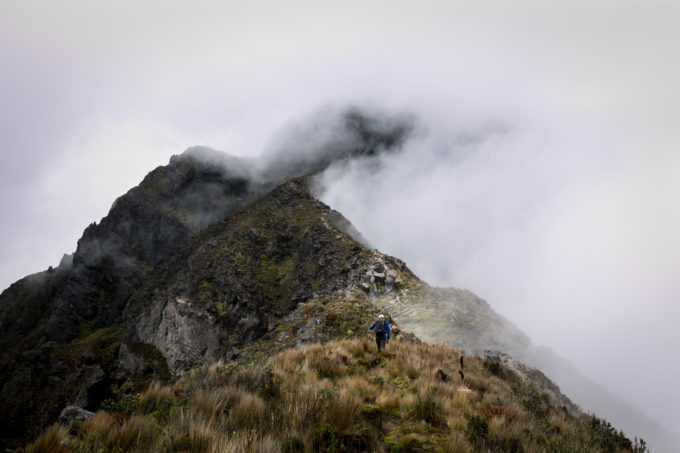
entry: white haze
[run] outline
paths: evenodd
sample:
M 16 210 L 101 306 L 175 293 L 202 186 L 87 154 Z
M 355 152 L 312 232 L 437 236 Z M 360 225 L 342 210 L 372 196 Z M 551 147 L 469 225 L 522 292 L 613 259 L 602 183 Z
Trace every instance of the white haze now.
M 680 288 L 680 155 L 677 122 L 680 115 L 679 9 L 674 1 L 466 2 L 285 2 L 169 2 L 9 1 L 0 3 L 0 148 L 2 155 L 0 286 L 58 263 L 62 254 L 72 252 L 85 226 L 106 214 L 113 199 L 139 182 L 148 171 L 191 145 L 207 145 L 240 156 L 255 156 L 267 149 L 276 149 L 291 124 L 301 123 L 321 106 L 366 105 L 381 111 L 415 113 L 420 124 L 400 156 L 385 157 L 377 173 L 367 175 L 358 164 L 343 176 L 331 173 L 325 199 L 348 217 L 377 248 L 400 257 L 429 282 L 464 287 L 480 295 L 535 339 L 576 363 L 581 370 L 677 433 L 680 422 L 680 366 L 677 361 Z

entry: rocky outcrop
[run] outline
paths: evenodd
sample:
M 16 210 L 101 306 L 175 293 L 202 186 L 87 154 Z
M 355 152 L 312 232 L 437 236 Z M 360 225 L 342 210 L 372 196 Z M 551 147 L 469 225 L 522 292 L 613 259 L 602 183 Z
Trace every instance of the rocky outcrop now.
M 65 256 L 58 267 L 26 278 L 14 284 L 0 295 L 0 387 L 2 395 L 0 402 L 0 449 L 13 444 L 2 440 L 19 435 L 30 425 L 40 427 L 52 422 L 67 401 L 87 403 L 87 389 L 91 387 L 92 371 L 86 369 L 68 370 L 62 357 L 71 349 L 70 344 L 90 332 L 114 327 L 122 324 L 122 313 L 130 298 L 157 266 L 169 259 L 200 230 L 215 220 L 228 216 L 261 193 L 251 187 L 246 164 L 216 151 L 212 154 L 223 156 L 220 162 L 208 159 L 206 150 L 192 149 L 180 156 L 172 157 L 170 164 L 152 171 L 141 184 L 116 200 L 107 216 L 98 224 L 92 224 L 85 230 L 74 254 Z M 92 364 L 107 376 L 115 372 L 111 365 L 104 366 L 102 357 L 96 354 Z M 45 361 L 27 359 L 46 350 L 51 351 Z M 51 376 L 50 385 L 43 385 L 43 376 Z M 56 374 L 47 367 L 61 369 Z M 224 165 L 226 159 L 232 166 Z
M 86 421 L 96 415 L 92 412 L 77 406 L 69 405 L 64 408 L 61 412 L 58 419 L 59 423 L 72 429 L 77 429 Z
M 61 343 L 75 336 L 74 328 L 83 323 L 94 323 L 94 327 L 105 327 L 118 323 L 129 298 L 153 268 L 173 255 L 199 231 L 214 221 L 227 217 L 260 194 L 250 183 L 250 169 L 244 161 L 204 148 L 193 148 L 181 155 L 172 158 L 169 165 L 154 170 L 139 185 L 115 201 L 109 213 L 99 224 L 93 223 L 84 231 L 74 255 L 72 269 L 51 304 L 46 327 L 47 338 Z
M 321 153 L 281 155 L 263 167 L 204 148 L 193 148 L 150 173 L 140 185 L 116 200 L 106 218 L 86 229 L 73 256 L 66 256 L 57 268 L 22 279 L 0 294 L 0 449 L 15 447 L 63 415 L 64 424 L 78 423 L 111 395 L 111 385 L 129 381 L 139 390 L 153 379 L 165 380 L 206 359 L 228 359 L 270 354 L 273 349 L 323 342 L 330 334 L 338 337 L 356 335 L 379 312 L 389 313 L 396 322 L 393 333 L 407 328 L 426 341 L 443 342 L 465 350 L 497 349 L 512 353 L 529 344 L 528 338 L 470 292 L 451 288 L 432 288 L 419 281 L 401 261 L 368 248 L 366 239 L 341 215 L 311 196 L 308 178 L 287 180 L 292 176 L 307 175 L 349 158 L 363 158 L 370 165 L 372 156 L 399 148 L 411 130 L 409 120 L 375 121 L 354 110 L 345 117 L 340 127 L 343 141 L 332 143 Z M 541 378 L 500 357 L 498 362 L 532 380 Z M 66 403 L 74 406 L 61 414 Z
M 174 261 L 153 277 L 153 286 L 131 298 L 126 314 L 130 327 L 125 341 L 154 345 L 167 361 L 170 372 L 180 373 L 205 358 L 230 359 L 277 327 L 280 322 L 300 305 L 318 297 L 354 289 L 359 283 L 362 270 L 370 266 L 373 254 L 328 220 L 331 216 L 337 219 L 339 214 L 310 195 L 307 179 L 296 179 L 282 185 L 260 200 L 227 220 L 213 225 L 197 236 Z M 302 345 L 315 338 L 324 321 L 316 318 L 294 327 L 294 334 Z
M 371 262 L 366 271 L 362 276 L 360 286 L 369 296 L 372 300 L 376 300 L 379 296 L 388 294 L 399 289 L 400 282 L 399 277 L 399 272 L 395 269 L 390 269 L 383 260 L 376 260 Z M 388 257 L 392 265 L 401 271 L 405 271 L 405 264 L 396 258 Z
M 4 396 L 0 403 L 0 450 L 15 443 L 3 440 L 22 436 L 20 426 L 44 426 L 43 420 L 54 420 L 54 408 L 74 399 L 81 389 L 62 393 L 44 388 L 26 390 L 15 395 L 8 389 L 19 389 L 26 374 L 41 376 L 48 371 L 42 363 L 26 363 L 23 353 L 39 349 L 49 341 L 56 350 L 67 350 L 70 342 L 77 341 L 90 332 L 120 326 L 123 322 L 123 313 L 137 291 L 148 291 L 160 277 L 178 271 L 165 266 L 200 232 L 213 223 L 222 221 L 290 178 L 320 171 L 337 161 L 374 155 L 399 148 L 411 130 L 411 120 L 404 118 L 378 119 L 352 108 L 336 117 L 335 141 L 316 142 L 317 148 L 308 153 L 285 149 L 277 156 L 268 156 L 266 165 L 233 157 L 204 147 L 190 148 L 181 155 L 171 157 L 170 164 L 152 170 L 140 184 L 115 201 L 106 217 L 86 228 L 73 256 L 69 256 L 57 267 L 18 282 L 0 295 L 0 386 Z M 249 296 L 258 290 L 252 286 L 245 290 L 235 283 L 241 275 L 214 278 L 220 306 L 204 312 L 206 320 L 196 321 L 196 287 L 171 288 L 172 297 L 151 297 L 153 306 L 161 310 L 160 320 L 153 322 L 153 344 L 166 345 L 165 353 L 179 369 L 185 366 L 182 357 L 194 357 L 203 351 L 223 356 L 230 354 L 221 349 L 224 339 L 214 337 L 204 323 L 216 321 L 222 330 L 238 326 L 239 343 L 250 343 L 268 329 L 275 317 L 261 314 L 261 306 Z M 291 231 L 266 239 L 265 243 L 275 243 L 266 257 L 278 266 L 288 266 L 292 248 L 304 250 L 303 256 L 312 256 L 325 245 L 311 232 L 299 243 L 290 242 L 299 232 Z M 324 283 L 320 288 L 308 284 L 281 299 L 287 301 L 275 312 L 288 310 L 294 305 L 331 286 L 332 276 L 319 271 L 316 280 Z M 329 212 L 324 222 L 359 239 L 360 234 L 342 217 Z M 271 268 L 259 275 L 279 289 L 287 286 L 276 282 L 281 274 Z M 326 256 L 316 257 L 322 261 L 301 263 L 301 268 L 323 268 L 334 261 Z M 23 403 L 23 395 L 35 392 L 46 394 L 28 406 Z M 257 247 L 261 231 L 255 225 L 249 233 L 249 243 Z M 120 375 L 120 370 L 101 365 L 105 375 Z M 269 294 L 265 306 L 269 307 L 278 294 Z M 157 363 L 156 351 L 148 351 L 152 362 Z M 152 329 L 140 322 L 140 332 Z M 159 328 L 168 332 L 165 341 Z M 153 373 L 164 372 L 154 365 Z M 326 224 L 316 226 L 321 233 Z M 203 286 L 202 295 L 210 291 Z M 178 344 L 170 346 L 176 336 Z M 120 337 L 112 343 L 119 345 Z

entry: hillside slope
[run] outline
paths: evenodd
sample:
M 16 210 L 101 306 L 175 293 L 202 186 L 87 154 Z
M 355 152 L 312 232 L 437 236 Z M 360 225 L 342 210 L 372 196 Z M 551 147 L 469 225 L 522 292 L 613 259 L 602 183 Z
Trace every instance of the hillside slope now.
M 528 369 L 502 354 L 466 359 L 464 383 L 458 376 L 460 351 L 426 345 L 393 322 L 393 339 L 386 353 L 377 356 L 365 330 L 388 298 L 407 299 L 417 293 L 434 303 L 432 289 L 415 277 L 401 261 L 362 246 L 335 224 L 346 225 L 341 216 L 310 195 L 306 178 L 289 181 L 226 220 L 217 222 L 196 235 L 174 258 L 152 272 L 144 288 L 133 295 L 125 312 L 127 329 L 117 350 L 119 379 L 114 398 L 103 403 L 104 410 L 68 435 L 59 427 L 53 427 L 27 451 L 74 451 L 231 451 L 243 451 L 247 444 L 252 451 L 472 451 L 485 448 L 507 451 L 540 451 L 551 448 L 566 451 L 633 451 L 641 448 L 602 420 L 583 415 L 541 372 Z M 460 299 L 456 308 L 464 313 L 479 304 L 475 299 Z M 499 326 L 507 324 L 487 306 L 482 307 Z M 166 384 L 171 374 L 186 375 L 172 385 Z M 473 330 L 477 328 L 473 318 L 465 320 Z M 84 354 L 94 353 L 79 342 Z
M 266 167 L 202 147 L 191 148 L 180 155 L 171 157 L 169 164 L 151 171 L 140 184 L 114 202 L 107 216 L 86 228 L 73 255 L 65 257 L 59 267 L 19 280 L 0 294 L 0 450 L 34 436 L 55 420 L 66 403 L 95 410 L 110 393 L 110 385 L 128 378 L 135 358 L 129 354 L 119 355 L 122 338 L 127 329 L 127 322 L 123 315 L 137 291 L 153 291 L 148 282 L 154 281 L 196 235 L 214 222 L 227 219 L 240 209 L 267 193 L 287 178 L 321 170 L 334 161 L 372 155 L 397 149 L 409 131 L 408 123 L 400 120 L 384 123 L 351 109 L 340 116 L 332 137 L 343 139 L 322 146 L 322 151 L 300 160 L 282 159 L 280 172 L 276 166 Z M 168 376 L 167 364 L 158 351 L 139 344 L 126 349 L 141 354 L 159 375 Z M 153 378 L 145 375 L 143 382 Z
M 605 422 L 572 409 L 541 390 L 530 370 L 512 369 L 496 359 L 474 357 L 464 359 L 465 384 L 458 377 L 460 352 L 441 346 L 432 346 L 399 334 L 381 354 L 376 353 L 374 345 L 365 338 L 339 340 L 284 350 L 263 362 L 220 362 L 196 368 L 172 385 L 154 385 L 141 394 L 120 396 L 70 434 L 57 424 L 27 449 L 30 453 L 75 451 L 84 452 L 114 451 L 268 452 L 465 452 L 482 451 L 537 452 L 545 451 L 594 452 L 644 451 L 644 446 L 631 442 Z
M 126 321 L 129 327 L 124 342 L 129 345 L 143 344 L 156 348 L 166 360 L 170 371 L 177 374 L 207 359 L 229 359 L 237 357 L 266 334 L 284 335 L 282 328 L 289 316 L 303 304 L 323 298 L 335 300 L 366 297 L 361 286 L 362 277 L 373 265 L 392 266 L 395 279 L 409 281 L 417 279 L 400 261 L 364 247 L 337 226 L 344 224 L 342 216 L 311 196 L 305 179 L 294 179 L 280 186 L 261 199 L 243 209 L 227 220 L 213 224 L 199 234 L 171 261 L 154 273 L 146 286 L 131 298 L 126 313 Z M 135 363 L 145 360 L 143 355 L 135 358 Z
M 583 372 L 565 359 L 546 348 L 538 347 L 519 329 L 492 309 L 489 304 L 469 291 L 453 288 L 439 288 L 426 285 L 417 285 L 398 297 L 388 294 L 375 302 L 389 311 L 402 328 L 412 332 L 425 341 L 444 344 L 471 353 L 483 354 L 487 351 L 501 351 L 527 365 L 541 370 L 552 380 L 577 404 L 584 410 L 606 418 L 630 435 L 644 438 L 655 452 L 677 452 L 680 439 L 634 407 L 611 393 L 604 385 L 596 383 L 584 376 Z
M 72 259 L 66 256 L 58 268 L 20 280 L 0 295 L 0 360 L 3 366 L 0 376 L 0 448 L 17 447 L 44 430 L 63 412 L 108 408 L 114 414 L 154 383 L 167 383 L 210 361 L 225 361 L 242 367 L 263 366 L 275 355 L 311 344 L 324 344 L 332 340 L 360 341 L 365 346 L 366 325 L 381 311 L 392 317 L 395 337 L 420 343 L 401 329 L 414 331 L 430 342 L 452 322 L 459 327 L 456 339 L 464 342 L 459 349 L 476 350 L 490 348 L 508 351 L 529 343 L 527 337 L 470 292 L 430 287 L 418 279 L 402 261 L 371 249 L 343 216 L 314 198 L 310 192 L 310 177 L 293 178 L 269 191 L 275 181 L 249 163 L 199 147 L 171 159 L 170 165 L 153 170 L 141 184 L 116 201 L 107 217 L 87 228 Z M 336 155 L 344 159 L 373 154 L 398 145 L 404 130 L 380 127 L 374 132 L 356 116 L 347 123 L 355 137 L 346 148 L 336 147 L 320 161 L 288 162 L 285 174 L 322 169 Z M 492 371 L 502 366 L 522 375 L 521 382 L 533 382 L 541 394 L 580 419 L 577 408 L 538 371 L 530 371 L 501 353 L 480 360 L 493 360 Z M 456 375 L 452 366 L 439 377 Z M 385 434 L 379 428 L 371 442 Z M 122 412 L 143 410 L 134 405 Z M 124 421 L 117 416 L 116 427 Z

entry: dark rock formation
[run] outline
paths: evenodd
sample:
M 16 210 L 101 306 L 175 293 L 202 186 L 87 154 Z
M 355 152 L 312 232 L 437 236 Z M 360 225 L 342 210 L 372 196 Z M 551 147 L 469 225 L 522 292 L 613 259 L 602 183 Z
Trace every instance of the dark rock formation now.
M 362 281 L 359 286 L 368 294 L 371 299 L 375 300 L 381 295 L 385 295 L 389 293 L 393 290 L 399 288 L 398 272 L 394 269 L 391 269 L 381 260 L 371 262 L 368 268 L 362 276 Z M 404 266 L 403 262 L 391 257 L 389 258 L 395 267 L 403 270 Z
M 148 174 L 142 183 L 115 201 L 108 215 L 85 230 L 74 254 L 65 256 L 57 268 L 24 278 L 0 294 L 0 450 L 19 446 L 58 419 L 71 427 L 83 422 L 112 394 L 112 384 L 138 391 L 154 380 L 165 381 L 206 359 L 258 358 L 279 349 L 364 333 L 368 322 L 380 312 L 389 313 L 394 337 L 405 327 L 425 340 L 450 340 L 455 347 L 470 350 L 491 348 L 511 352 L 530 344 L 529 339 L 470 292 L 448 288 L 431 288 L 413 275 L 402 261 L 369 249 L 366 241 L 347 219 L 310 195 L 310 177 L 290 178 L 315 173 L 349 158 L 365 158 L 369 164 L 378 153 L 399 149 L 412 128 L 408 119 L 375 120 L 354 109 L 345 115 L 319 153 L 282 154 L 262 166 L 201 147 L 191 149 Z M 560 397 L 559 389 L 550 387 L 537 372 L 525 369 L 505 357 L 489 355 L 488 362 L 532 380 Z M 415 343 L 420 340 L 406 332 L 403 337 Z M 439 380 L 453 379 L 440 369 Z
M 263 166 L 202 147 L 192 148 L 149 173 L 140 184 L 116 200 L 107 216 L 86 228 L 73 255 L 66 255 L 58 267 L 17 281 L 0 295 L 0 450 L 33 436 L 57 418 L 65 404 L 76 402 L 91 410 L 110 394 L 107 386 L 118 380 L 130 378 L 141 381 L 168 375 L 168 363 L 175 372 L 202 355 L 229 357 L 235 347 L 252 343 L 275 325 L 278 318 L 300 302 L 344 284 L 334 282 L 337 276 L 319 271 L 333 264 L 332 251 L 322 253 L 329 243 L 328 228 L 337 234 L 360 236 L 343 217 L 329 210 L 324 221 L 301 233 L 297 228 L 277 230 L 275 224 L 237 229 L 229 240 L 241 243 L 240 252 L 250 264 L 240 267 L 241 256 L 228 253 L 209 257 L 215 260 L 226 259 L 211 273 L 201 260 L 209 256 L 212 248 L 224 250 L 220 233 L 226 219 L 289 178 L 322 170 L 339 159 L 368 156 L 398 148 L 410 130 L 409 121 L 379 121 L 352 109 L 343 116 L 338 126 L 348 140 L 328 147 L 327 151 L 292 160 L 282 153 Z M 130 305 L 145 307 L 127 310 L 146 314 L 134 323 L 140 338 L 151 342 L 130 342 L 118 352 L 124 330 L 124 313 Z M 271 199 L 271 211 L 290 202 L 284 191 L 297 189 L 289 187 Z M 271 265 L 264 270 L 257 265 L 262 259 Z M 295 286 L 308 276 L 313 283 Z M 206 301 L 214 296 L 218 302 L 212 306 Z M 224 340 L 228 331 L 235 340 Z M 87 364 L 79 362 L 84 352 Z M 295 278 L 286 277 L 294 269 Z M 154 345 L 162 346 L 163 356 Z
M 310 195 L 305 180 L 293 180 L 279 187 L 262 199 L 223 222 L 216 223 L 198 235 L 177 258 L 157 277 L 163 290 L 158 292 L 156 283 L 146 291 L 140 291 L 131 299 L 126 315 L 131 327 L 125 342 L 140 342 L 154 345 L 168 361 L 168 366 L 173 373 L 181 372 L 204 358 L 229 358 L 276 327 L 280 321 L 300 304 L 322 295 L 354 288 L 358 284 L 360 271 L 368 265 L 369 253 L 348 235 L 337 228 L 327 219 L 334 212 Z M 307 327 L 303 327 L 301 337 L 306 335 Z
M 80 427 L 84 422 L 91 418 L 95 415 L 93 412 L 82 409 L 81 407 L 69 405 L 63 409 L 59 416 L 58 421 L 59 423 L 72 429 L 76 429 Z

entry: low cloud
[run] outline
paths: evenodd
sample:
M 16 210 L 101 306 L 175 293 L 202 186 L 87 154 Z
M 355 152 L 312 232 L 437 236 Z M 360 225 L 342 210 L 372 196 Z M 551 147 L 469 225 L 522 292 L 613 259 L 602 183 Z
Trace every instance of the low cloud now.
M 541 123 L 486 120 L 474 127 L 428 121 L 427 112 L 421 112 L 406 139 L 394 152 L 369 155 L 334 163 L 317 178 L 319 198 L 344 214 L 374 247 L 405 260 L 420 277 L 433 284 L 454 286 L 472 290 L 530 335 L 538 345 L 547 345 L 574 362 L 583 373 L 660 420 L 672 420 L 677 414 L 665 408 L 669 396 L 650 389 L 631 396 L 629 390 L 651 380 L 669 391 L 680 370 L 663 359 L 680 340 L 674 328 L 657 319 L 675 319 L 679 313 L 668 303 L 680 290 L 667 266 L 676 262 L 677 245 L 671 232 L 650 242 L 646 229 L 634 224 L 636 213 L 650 212 L 648 194 L 620 191 L 623 180 L 630 182 L 627 166 L 600 136 L 574 129 L 576 122 L 564 127 L 543 128 Z M 643 225 L 672 220 L 675 214 L 651 209 L 656 218 Z M 624 351 L 634 352 L 641 367 L 630 367 Z M 668 249 L 649 253 L 651 243 L 665 244 Z M 301 135 L 300 143 L 318 143 L 307 134 Z M 289 143 L 294 143 L 295 130 L 290 130 Z M 617 212 L 616 204 L 625 208 L 625 213 Z
M 200 143 L 240 156 L 256 157 L 276 129 L 289 118 L 301 118 L 269 141 L 270 172 L 279 149 L 282 168 L 308 167 L 313 152 L 347 140 L 327 114 L 304 116 L 324 103 L 370 105 L 373 111 L 413 112 L 415 119 L 405 141 L 384 157 L 360 159 L 326 171 L 323 199 L 348 217 L 374 246 L 405 259 L 427 282 L 465 287 L 477 293 L 539 342 L 580 363 L 579 367 L 668 426 L 679 427 L 680 395 L 673 390 L 680 376 L 674 350 L 680 342 L 672 321 L 678 319 L 679 218 L 677 107 L 680 103 L 677 4 L 661 0 L 646 2 L 514 2 L 508 5 L 462 2 L 338 3 L 331 8 L 313 2 L 301 6 L 235 7 L 230 4 L 194 6 L 120 3 L 83 9 L 80 3 L 4 2 L 0 8 L 0 54 L 7 70 L 0 72 L 2 168 L 0 278 L 3 288 L 21 276 L 45 268 L 74 246 L 84 226 L 106 214 L 111 201 L 138 183 L 150 169 L 167 162 L 168 156 Z M 631 368 L 631 356 L 644 365 Z
M 265 181 L 279 182 L 288 177 L 301 176 L 318 172 L 332 164 L 344 165 L 353 158 L 370 158 L 394 152 L 400 148 L 408 138 L 415 126 L 415 119 L 412 115 L 383 112 L 373 108 L 347 107 L 332 107 L 328 106 L 301 120 L 292 121 L 271 139 L 267 148 L 257 161 L 260 169 L 260 177 Z

